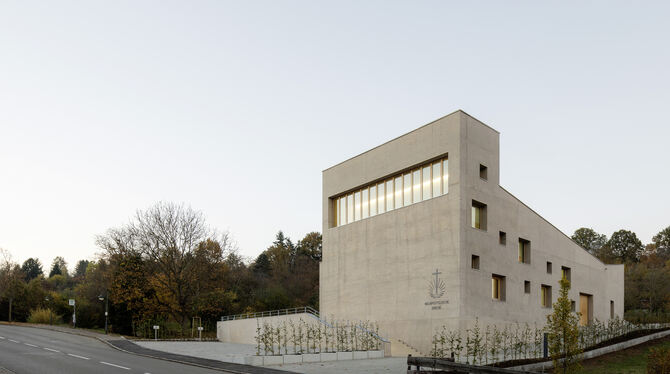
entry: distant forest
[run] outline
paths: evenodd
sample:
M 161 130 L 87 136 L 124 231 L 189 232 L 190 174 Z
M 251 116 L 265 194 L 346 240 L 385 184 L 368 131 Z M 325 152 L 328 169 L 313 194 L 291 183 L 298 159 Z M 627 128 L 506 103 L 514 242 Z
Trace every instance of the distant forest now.
M 97 238 L 96 242 L 102 253 L 96 261 L 80 260 L 71 272 L 61 256 L 55 258 L 47 274 L 38 259 L 30 258 L 21 265 L 12 262 L 6 253 L 0 257 L 0 320 L 9 320 L 10 309 L 14 321 L 46 322 L 38 317 L 47 311 L 54 314 L 55 323 L 71 323 L 72 310 L 67 299 L 75 298 L 77 311 L 77 327 L 98 328 L 104 326 L 105 300 L 108 296 L 109 321 L 112 331 L 123 334 L 141 336 L 153 336 L 152 325 L 162 325 L 161 337 L 180 337 L 189 335 L 194 316 L 198 318 L 208 332 L 214 331 L 216 321 L 223 315 L 306 306 L 318 307 L 318 274 L 322 248 L 320 232 L 309 233 L 295 243 L 280 231 L 272 244 L 253 261 L 244 261 L 228 234 L 218 234 L 208 227 L 201 212 L 173 203 L 160 203 L 144 211 L 138 211 L 131 223 L 118 228 L 113 228 Z

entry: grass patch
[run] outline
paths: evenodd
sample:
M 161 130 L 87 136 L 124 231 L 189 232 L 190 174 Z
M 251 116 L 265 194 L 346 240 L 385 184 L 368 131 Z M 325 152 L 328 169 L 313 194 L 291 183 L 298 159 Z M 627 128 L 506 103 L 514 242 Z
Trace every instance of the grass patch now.
M 609 373 L 614 374 L 629 374 L 646 373 L 647 359 L 651 348 L 670 348 L 670 337 L 665 337 L 651 341 L 623 350 L 611 353 L 591 359 L 582 362 L 583 369 L 578 373 L 583 374 Z

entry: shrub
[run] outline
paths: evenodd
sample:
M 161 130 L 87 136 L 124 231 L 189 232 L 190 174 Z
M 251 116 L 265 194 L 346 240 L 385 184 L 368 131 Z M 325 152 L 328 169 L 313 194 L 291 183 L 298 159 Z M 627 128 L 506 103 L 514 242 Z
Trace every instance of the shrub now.
M 37 308 L 30 310 L 30 314 L 28 318 L 28 322 L 31 323 L 41 324 L 60 323 L 62 317 L 56 314 L 50 309 Z
M 648 357 L 647 368 L 647 373 L 652 374 L 670 374 L 670 348 L 651 348 L 650 353 Z

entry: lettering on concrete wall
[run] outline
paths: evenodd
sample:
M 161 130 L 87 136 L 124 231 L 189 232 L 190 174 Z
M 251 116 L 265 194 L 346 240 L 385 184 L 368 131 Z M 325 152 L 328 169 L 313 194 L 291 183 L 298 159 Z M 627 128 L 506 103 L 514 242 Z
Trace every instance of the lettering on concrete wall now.
M 431 274 L 435 277 L 429 281 L 428 287 L 429 295 L 432 299 L 440 299 L 445 295 L 446 291 L 446 286 L 443 280 L 438 277 L 441 273 L 437 268 L 434 273 Z M 431 310 L 437 310 L 441 309 L 441 305 L 448 304 L 448 300 L 433 300 L 425 302 L 425 306 L 431 306 Z

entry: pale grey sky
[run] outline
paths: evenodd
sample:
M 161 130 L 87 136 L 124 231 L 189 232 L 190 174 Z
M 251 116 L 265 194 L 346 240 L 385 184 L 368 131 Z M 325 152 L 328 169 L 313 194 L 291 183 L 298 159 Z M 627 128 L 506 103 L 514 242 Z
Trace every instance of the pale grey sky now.
M 95 256 L 94 236 L 127 222 L 136 210 L 160 201 L 182 202 L 203 211 L 212 227 L 231 231 L 245 256 L 255 256 L 270 244 L 280 228 L 295 240 L 320 227 L 321 170 L 460 108 L 501 132 L 501 184 L 567 234 L 584 225 L 608 235 L 621 227 L 635 231 L 644 243 L 670 222 L 668 109 L 670 104 L 670 6 L 668 2 L 596 1 L 587 2 L 407 1 L 132 1 L 0 1 L 0 246 L 10 251 L 18 262 L 37 255 L 46 269 L 55 255 L 63 255 L 73 269 L 75 261 Z

